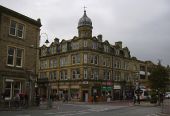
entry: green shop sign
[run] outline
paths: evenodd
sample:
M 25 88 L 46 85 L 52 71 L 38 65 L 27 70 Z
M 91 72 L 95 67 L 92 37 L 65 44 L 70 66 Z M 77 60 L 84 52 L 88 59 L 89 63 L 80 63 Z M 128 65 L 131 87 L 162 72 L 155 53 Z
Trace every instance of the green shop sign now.
M 112 87 L 110 87 L 102 86 L 101 89 L 103 91 L 111 91 L 112 89 Z

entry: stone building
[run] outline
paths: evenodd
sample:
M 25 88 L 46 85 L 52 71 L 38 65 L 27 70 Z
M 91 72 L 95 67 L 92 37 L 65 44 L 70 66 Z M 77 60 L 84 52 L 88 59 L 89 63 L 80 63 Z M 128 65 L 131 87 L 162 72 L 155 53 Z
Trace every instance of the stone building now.
M 5 95 L 5 99 L 8 100 L 12 99 L 16 94 L 17 93 L 25 93 L 30 94 L 30 100 L 34 89 L 34 83 L 36 76 L 37 78 L 37 73 L 38 65 L 37 67 L 38 57 L 38 51 L 40 31 L 41 24 L 40 19 L 36 20 L 30 18 L 14 11 L 2 6 L 0 6 L 0 94 L 1 94 Z
M 138 81 L 140 85 L 140 88 L 146 88 L 144 89 L 149 88 L 151 88 L 149 86 L 148 79 L 152 71 L 157 65 L 153 63 L 150 61 L 139 61 L 139 64 L 140 68 Z
M 47 97 L 52 94 L 54 95 L 57 93 L 60 97 L 67 93 L 70 99 L 78 99 L 82 101 L 87 101 L 92 97 L 101 100 L 105 99 L 109 94 L 112 98 L 117 99 L 122 99 L 126 97 L 132 97 L 134 86 L 135 80 L 139 71 L 139 61 L 135 58 L 130 56 L 130 52 L 128 48 L 123 46 L 121 41 L 115 43 L 114 45 L 109 43 L 106 39 L 104 42 L 102 35 L 92 36 L 92 30 L 93 28 L 91 19 L 87 15 L 85 10 L 83 16 L 79 20 L 77 30 L 78 28 L 78 37 L 76 36 L 71 39 L 67 40 L 60 40 L 56 37 L 50 46 L 43 45 L 40 49 L 40 68 L 39 72 L 38 85 L 40 89 L 40 95 Z

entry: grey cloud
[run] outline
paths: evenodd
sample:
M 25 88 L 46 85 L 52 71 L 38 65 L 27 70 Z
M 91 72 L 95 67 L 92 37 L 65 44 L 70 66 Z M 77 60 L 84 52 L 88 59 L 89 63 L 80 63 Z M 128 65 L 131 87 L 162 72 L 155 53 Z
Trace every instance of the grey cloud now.
M 145 60 L 151 60 L 157 62 L 157 59 L 161 59 L 164 64 L 170 64 L 170 54 L 168 53 L 170 49 L 169 42 L 170 44 L 170 0 L 83 0 L 35 0 L 19 0 L 15 1 L 7 0 L 0 0 L 0 4 L 17 11 L 34 19 L 41 18 L 43 25 L 40 32 L 45 32 L 49 35 L 49 39 L 51 42 L 55 36 L 62 39 L 70 39 L 77 34 L 77 24 L 79 19 L 83 14 L 83 5 L 87 6 L 87 15 L 92 19 L 93 25 L 93 33 L 95 37 L 98 34 L 103 34 L 104 39 L 110 40 L 108 41 L 113 44 L 116 41 L 123 41 L 123 45 L 128 47 L 130 50 L 132 55 L 140 59 Z

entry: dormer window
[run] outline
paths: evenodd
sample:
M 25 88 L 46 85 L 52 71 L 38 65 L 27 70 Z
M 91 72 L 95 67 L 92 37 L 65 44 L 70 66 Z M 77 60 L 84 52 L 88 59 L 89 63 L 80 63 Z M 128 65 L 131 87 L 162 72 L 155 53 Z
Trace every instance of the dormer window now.
M 94 42 L 92 44 L 92 49 L 97 49 L 97 44 L 98 43 Z
M 128 52 L 126 51 L 124 51 L 124 57 L 128 58 L 129 56 Z
M 56 47 L 54 46 L 50 48 L 50 50 L 51 54 L 55 54 L 56 52 Z
M 116 50 L 116 55 L 119 55 L 120 53 L 120 51 L 118 50 Z
M 41 55 L 44 56 L 46 55 L 46 47 L 45 49 L 41 49 Z
M 62 44 L 62 52 L 66 52 L 67 50 L 67 44 Z
M 109 52 L 109 47 L 105 45 L 104 46 L 104 52 Z
M 72 45 L 72 49 L 74 50 L 79 49 L 79 42 L 73 42 Z

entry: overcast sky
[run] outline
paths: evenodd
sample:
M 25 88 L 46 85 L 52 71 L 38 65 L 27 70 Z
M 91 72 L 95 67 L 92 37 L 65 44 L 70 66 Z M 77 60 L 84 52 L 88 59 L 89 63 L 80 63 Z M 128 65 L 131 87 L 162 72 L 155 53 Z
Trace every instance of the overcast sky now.
M 93 36 L 97 36 L 99 34 L 103 34 L 103 40 L 108 40 L 112 45 L 117 41 L 122 41 L 124 47 L 127 46 L 131 52 L 131 55 L 136 57 L 141 60 L 150 60 L 156 63 L 158 62 L 158 59 L 161 60 L 164 65 L 170 64 L 170 0 L 0 0 L 0 4 L 11 9 L 23 14 L 34 19 L 40 18 L 43 26 L 41 28 L 41 33 L 47 33 L 50 43 L 56 37 L 60 39 L 72 39 L 73 37 L 78 35 L 77 27 L 78 21 L 83 15 L 83 7 L 85 4 L 88 17 L 91 18 L 93 25 Z M 45 40 L 45 37 L 41 41 L 42 44 Z

